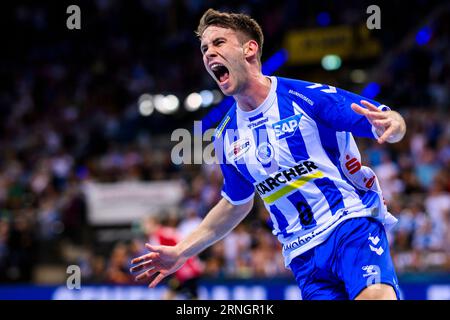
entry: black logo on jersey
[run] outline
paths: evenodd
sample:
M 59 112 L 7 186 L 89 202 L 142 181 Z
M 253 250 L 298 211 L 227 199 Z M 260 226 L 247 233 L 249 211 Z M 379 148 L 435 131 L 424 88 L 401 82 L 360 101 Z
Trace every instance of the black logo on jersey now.
M 301 176 L 309 173 L 319 168 L 314 162 L 310 161 L 303 161 L 303 162 L 291 168 L 286 170 L 282 170 L 282 171 L 270 176 L 262 182 L 256 184 L 256 189 L 261 196 L 273 190 L 277 187 L 286 184 L 292 180 Z

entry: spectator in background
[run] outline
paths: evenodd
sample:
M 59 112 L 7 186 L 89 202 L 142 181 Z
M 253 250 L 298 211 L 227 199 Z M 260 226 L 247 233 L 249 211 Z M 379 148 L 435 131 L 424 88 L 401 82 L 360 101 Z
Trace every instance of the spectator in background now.
M 450 244 L 445 243 L 446 234 L 450 232 L 449 225 L 446 223 L 450 214 L 450 193 L 445 190 L 445 186 L 448 181 L 446 181 L 446 174 L 437 175 L 426 198 L 425 203 L 426 211 L 429 213 L 431 226 L 435 237 L 434 248 L 442 250 Z
M 177 228 L 180 237 L 183 238 L 185 237 L 201 223 L 201 219 L 197 214 L 196 207 L 192 205 L 188 205 L 183 208 L 184 209 L 184 213 L 180 222 Z
M 177 298 L 177 295 L 181 295 L 189 299 L 198 299 L 198 282 L 203 270 L 203 266 L 198 257 L 193 257 L 187 261 L 185 265 L 176 272 L 174 276 L 167 280 L 168 290 L 165 295 L 165 299 L 170 300 Z M 180 236 L 177 230 L 174 226 L 170 226 L 166 224 L 162 224 L 159 217 L 153 216 L 147 216 L 143 222 L 143 226 L 148 242 L 153 245 L 161 245 L 174 246 L 180 240 Z
M 132 277 L 128 271 L 128 266 L 130 257 L 128 250 L 128 246 L 124 243 L 119 242 L 113 248 L 109 262 L 106 273 L 107 275 L 107 282 L 115 284 L 130 284 L 134 282 Z

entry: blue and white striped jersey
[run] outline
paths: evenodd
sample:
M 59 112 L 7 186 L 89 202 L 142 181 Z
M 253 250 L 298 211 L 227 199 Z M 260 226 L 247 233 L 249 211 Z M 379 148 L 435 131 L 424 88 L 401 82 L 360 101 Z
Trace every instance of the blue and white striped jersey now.
M 294 257 L 321 243 L 339 223 L 349 218 L 366 216 L 375 218 L 388 226 L 397 220 L 387 212 L 377 178 L 371 169 L 361 165 L 360 154 L 352 136 L 375 138 L 376 134 L 368 120 L 351 109 L 351 102 L 359 103 L 363 99 L 370 101 L 381 109 L 388 107 L 335 87 L 279 77 L 270 77 L 272 82 L 269 94 L 260 106 L 249 112 L 242 111 L 235 103 L 217 128 L 214 141 L 216 154 L 224 177 L 222 196 L 233 204 L 242 204 L 254 197 L 255 191 L 259 194 L 270 214 L 274 233 L 283 245 L 283 253 L 287 267 Z

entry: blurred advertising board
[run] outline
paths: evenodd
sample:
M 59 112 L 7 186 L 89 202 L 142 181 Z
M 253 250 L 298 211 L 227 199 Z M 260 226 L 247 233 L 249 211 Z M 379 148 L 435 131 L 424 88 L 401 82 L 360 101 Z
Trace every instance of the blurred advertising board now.
M 87 205 L 89 222 L 93 225 L 100 225 L 105 226 L 130 224 L 142 218 L 147 215 L 156 213 L 161 210 L 175 208 L 179 203 L 183 196 L 183 183 L 180 181 L 166 181 L 146 182 L 135 181 L 131 182 L 102 183 L 92 182 L 86 183 L 83 187 Z
M 294 30 L 287 33 L 284 39 L 284 47 L 289 53 L 288 64 L 295 65 L 301 65 L 319 63 L 324 56 L 331 54 L 337 55 L 344 59 L 358 59 L 375 57 L 381 53 L 381 46 L 378 40 L 374 39 L 365 25 L 355 26 L 340 26 L 321 28 L 298 30 Z
M 80 289 L 69 289 L 65 286 L 54 286 L 0 285 L 0 300 L 26 300 L 30 299 L 37 300 L 158 300 L 164 297 L 166 287 L 159 286 L 151 290 L 145 286 L 86 285 L 81 285 Z M 289 279 L 259 280 L 250 280 L 233 279 L 229 280 L 202 280 L 199 289 L 199 299 L 204 300 L 294 300 L 301 299 L 301 294 L 295 282 Z M 400 277 L 401 296 L 405 300 L 450 300 L 450 281 L 448 277 L 434 278 L 432 282 L 402 281 Z

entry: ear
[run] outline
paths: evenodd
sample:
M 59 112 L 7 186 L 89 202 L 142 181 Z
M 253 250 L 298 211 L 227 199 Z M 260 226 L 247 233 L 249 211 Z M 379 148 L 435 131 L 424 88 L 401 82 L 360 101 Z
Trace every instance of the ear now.
M 256 57 L 259 47 L 258 43 L 254 40 L 250 40 L 244 44 L 244 54 L 246 58 L 249 58 Z

